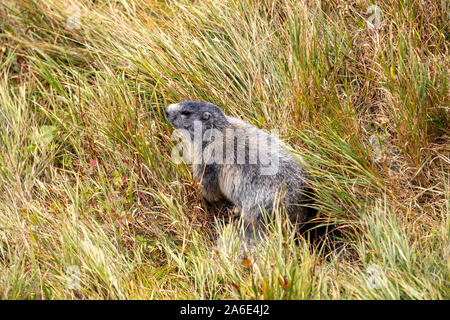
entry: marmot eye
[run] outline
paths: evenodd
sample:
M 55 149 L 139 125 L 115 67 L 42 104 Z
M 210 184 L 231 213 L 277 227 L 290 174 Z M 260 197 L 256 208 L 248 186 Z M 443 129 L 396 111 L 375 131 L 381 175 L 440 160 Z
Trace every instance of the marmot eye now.
M 211 113 L 207 112 L 204 112 L 202 116 L 202 120 L 203 120 L 205 121 L 210 119 L 211 117 Z
M 180 115 L 187 116 L 191 115 L 191 112 L 187 111 L 181 111 L 180 113 L 182 114 Z

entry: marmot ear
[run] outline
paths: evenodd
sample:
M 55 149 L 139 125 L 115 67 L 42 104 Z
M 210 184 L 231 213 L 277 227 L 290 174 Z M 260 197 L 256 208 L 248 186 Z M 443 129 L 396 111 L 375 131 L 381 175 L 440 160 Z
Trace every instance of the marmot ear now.
M 210 119 L 212 115 L 210 115 L 212 114 L 208 112 L 204 112 L 202 116 L 202 120 L 205 121 Z

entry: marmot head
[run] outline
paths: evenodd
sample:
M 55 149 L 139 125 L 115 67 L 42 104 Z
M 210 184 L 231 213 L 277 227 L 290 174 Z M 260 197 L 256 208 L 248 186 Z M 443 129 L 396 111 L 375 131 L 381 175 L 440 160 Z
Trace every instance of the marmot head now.
M 216 129 L 221 130 L 229 126 L 229 124 L 225 115 L 220 108 L 210 103 L 187 100 L 179 103 L 169 105 L 165 110 L 169 122 L 177 129 L 183 129 L 188 130 L 192 135 L 194 131 L 194 123 L 200 124 L 203 132 L 209 129 Z

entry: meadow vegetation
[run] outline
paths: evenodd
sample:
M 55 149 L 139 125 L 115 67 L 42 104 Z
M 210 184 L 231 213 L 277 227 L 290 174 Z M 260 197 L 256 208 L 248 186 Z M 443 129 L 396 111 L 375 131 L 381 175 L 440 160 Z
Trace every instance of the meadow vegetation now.
M 447 1 L 425 0 L 314 0 L 253 0 L 155 1 L 133 0 L 2 0 L 0 7 L 0 299 L 449 299 L 450 166 L 449 111 L 449 10 Z M 188 99 L 206 101 L 219 105 L 228 114 L 245 120 L 265 130 L 277 129 L 281 138 L 308 162 L 322 223 L 333 225 L 341 231 L 338 250 L 326 251 L 297 236 L 279 212 L 258 252 L 240 256 L 240 245 L 228 223 L 231 212 L 225 206 L 205 204 L 189 166 L 171 161 L 172 130 L 163 113 L 166 105 Z M 218 233 L 229 239 L 227 250 L 216 250 Z M 368 10 L 375 4 L 378 11 Z

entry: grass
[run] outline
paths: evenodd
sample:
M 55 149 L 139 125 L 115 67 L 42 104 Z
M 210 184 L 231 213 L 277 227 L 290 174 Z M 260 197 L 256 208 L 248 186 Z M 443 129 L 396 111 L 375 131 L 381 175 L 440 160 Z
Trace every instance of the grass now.
M 445 1 L 390 0 L 377 3 L 382 13 L 377 29 L 367 27 L 369 1 L 299 1 L 289 0 L 171 1 L 109 0 L 101 1 L 5 0 L 0 5 L 0 299 L 449 299 L 450 163 L 448 66 L 449 12 Z M 203 201 L 188 166 L 172 163 L 170 155 L 174 143 L 163 110 L 168 104 L 186 99 L 209 101 L 223 108 L 229 115 L 240 117 L 266 130 L 277 129 L 283 139 L 308 162 L 317 199 L 316 205 L 323 218 L 341 230 L 342 249 L 325 253 L 305 239 L 298 239 L 279 213 L 258 251 L 242 256 L 232 228 L 227 224 L 229 212 L 222 206 L 209 206 Z M 220 233 L 225 240 L 223 248 L 215 246 Z

